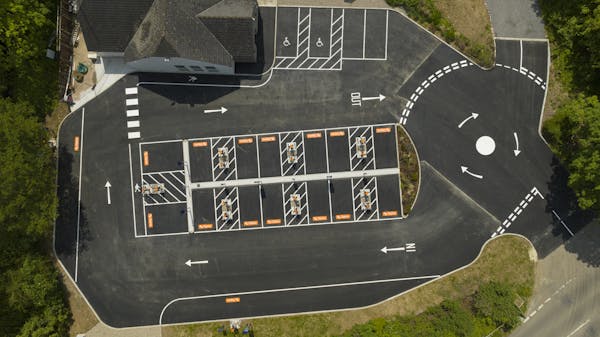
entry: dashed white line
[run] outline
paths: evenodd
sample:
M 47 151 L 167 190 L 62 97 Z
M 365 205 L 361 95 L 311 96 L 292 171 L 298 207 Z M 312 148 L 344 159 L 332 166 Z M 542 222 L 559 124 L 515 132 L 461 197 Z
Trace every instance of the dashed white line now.
M 127 110 L 126 114 L 128 118 L 129 117 L 138 117 L 139 115 L 139 110 L 137 109 L 133 110 Z
M 137 139 L 141 137 L 141 136 L 140 132 L 128 132 L 128 139 Z
M 130 87 L 125 89 L 125 94 L 128 95 L 133 95 L 138 93 L 138 88 L 136 87 Z
M 127 106 L 138 105 L 138 99 L 136 98 L 132 98 L 134 99 L 126 99 L 126 104 Z
M 135 120 L 131 121 L 127 121 L 127 127 L 130 128 L 135 128 L 140 127 L 140 121 L 138 120 Z

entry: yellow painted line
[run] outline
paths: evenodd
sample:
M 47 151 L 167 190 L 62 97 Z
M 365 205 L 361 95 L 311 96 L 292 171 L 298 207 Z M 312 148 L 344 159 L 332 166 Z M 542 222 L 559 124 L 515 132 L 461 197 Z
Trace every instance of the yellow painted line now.
M 238 144 L 249 144 L 253 143 L 254 139 L 251 137 L 247 137 L 249 138 L 242 138 L 238 139 Z
M 144 166 L 148 166 L 149 164 L 149 155 L 148 151 L 144 151 L 143 154 L 143 162 Z
M 306 138 L 309 139 L 310 139 L 322 138 L 322 133 L 320 132 L 313 132 L 315 133 L 310 133 L 306 134 Z
M 382 216 L 387 217 L 396 216 L 398 215 L 398 211 L 396 210 L 392 210 L 390 211 L 384 211 L 382 212 Z
M 261 142 L 272 142 L 276 141 L 276 136 L 265 136 L 261 137 Z
M 337 219 L 335 220 L 349 220 L 351 219 L 351 215 L 349 214 L 336 214 L 335 218 Z
M 74 139 L 74 151 L 77 152 L 79 151 L 80 147 L 80 138 L 79 136 L 75 136 Z
M 245 221 L 243 222 L 243 226 L 247 227 L 256 226 L 258 225 L 258 221 L 256 220 L 248 220 L 250 221 Z
M 266 222 L 267 225 L 278 225 L 282 223 L 281 219 L 267 219 Z
M 331 131 L 330 134 L 331 137 L 338 137 L 343 136 L 345 135 L 345 131 Z
M 152 213 L 148 213 L 147 216 L 147 224 L 148 228 L 152 229 L 154 226 L 153 221 L 153 217 Z
M 225 299 L 225 303 L 229 304 L 234 303 L 240 303 L 240 297 L 228 297 L 226 298 Z
M 327 221 L 328 219 L 329 218 L 325 215 L 320 215 L 322 216 L 314 216 L 313 215 L 312 220 L 316 222 Z
M 213 224 L 211 223 L 205 223 L 203 224 L 198 224 L 198 228 L 199 230 L 206 229 L 211 229 L 213 228 Z
M 206 147 L 208 146 L 208 142 L 206 141 L 195 141 L 197 142 L 192 142 L 192 147 L 196 148 L 199 147 Z
M 377 128 L 376 128 L 375 132 L 378 133 L 390 133 L 391 131 L 391 127 L 379 127 Z

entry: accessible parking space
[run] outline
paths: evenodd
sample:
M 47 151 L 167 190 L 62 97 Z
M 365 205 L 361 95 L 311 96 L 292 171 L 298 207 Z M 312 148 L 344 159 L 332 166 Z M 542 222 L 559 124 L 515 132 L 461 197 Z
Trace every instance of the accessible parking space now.
M 286 57 L 296 57 L 298 42 L 297 40 L 298 28 L 297 24 L 299 16 L 299 8 L 283 7 L 279 7 L 277 11 L 277 21 L 287 23 L 289 24 L 282 24 L 277 27 L 276 48 L 277 50 L 276 55 Z
M 332 221 L 336 222 L 339 221 L 353 221 L 353 216 L 352 185 L 350 179 L 340 179 L 338 180 L 332 180 L 330 185 L 331 201 Z
M 326 146 L 325 131 L 316 131 L 312 132 L 305 132 L 304 137 L 305 159 L 306 173 L 310 174 L 313 173 L 320 173 L 327 172 L 327 151 Z
M 167 141 L 169 142 L 153 143 L 140 143 L 140 154 L 144 172 L 155 172 L 179 170 L 183 170 L 183 158 L 182 141 Z
M 258 165 L 257 150 L 256 141 L 255 137 L 250 137 L 245 136 L 241 137 L 236 137 L 236 155 L 237 173 L 239 179 L 257 177 L 258 175 Z
M 311 8 L 310 29 L 310 42 L 309 57 L 330 57 L 330 42 L 331 30 L 332 10 L 323 8 Z
M 261 198 L 262 196 L 263 221 L 265 227 L 279 226 L 283 226 L 284 224 L 283 202 L 282 189 L 280 184 L 271 184 L 267 185 L 262 185 Z

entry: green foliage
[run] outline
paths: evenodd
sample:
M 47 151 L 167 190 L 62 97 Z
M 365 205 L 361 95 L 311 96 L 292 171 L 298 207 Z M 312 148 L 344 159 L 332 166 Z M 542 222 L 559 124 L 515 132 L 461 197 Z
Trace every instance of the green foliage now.
M 47 143 L 47 133 L 37 120 L 32 117 L 35 113 L 30 105 L 23 103 L 13 103 L 9 100 L 0 99 L 0 164 L 0 175 L 2 179 L 2 189 L 0 189 L 0 224 L 0 236 L 6 237 L 15 234 L 23 234 L 28 236 L 31 242 L 45 238 L 50 231 L 56 210 L 57 202 L 55 194 L 55 173 L 51 150 Z
M 494 57 L 491 50 L 482 45 L 473 42 L 460 33 L 456 31 L 451 22 L 444 18 L 440 10 L 435 5 L 433 0 L 386 0 L 389 6 L 402 7 L 410 17 L 422 24 L 449 43 L 454 43 L 457 47 L 465 52 L 478 61 L 481 65 L 489 67 L 493 65 Z
M 429 337 L 433 336 L 440 337 L 479 337 L 487 335 L 497 327 L 502 325 L 505 331 L 509 331 L 519 323 L 520 312 L 514 303 L 516 293 L 512 285 L 492 282 L 482 285 L 477 293 L 467 298 L 462 302 L 451 300 L 446 300 L 418 315 L 398 316 L 386 319 L 382 318 L 374 319 L 364 324 L 356 325 L 340 337 Z
M 549 38 L 553 45 L 553 63 L 559 69 L 561 81 L 571 89 L 588 94 L 597 94 L 600 90 L 600 0 L 540 0 L 540 5 Z
M 587 97 L 580 95 L 568 101 L 559 108 L 555 116 L 545 124 L 544 132 L 553 149 L 562 160 L 570 173 L 568 183 L 577 196 L 579 206 L 584 209 L 600 210 L 600 103 L 596 96 Z
M 478 315 L 483 317 L 490 318 L 497 327 L 501 325 L 507 330 L 514 328 L 520 321 L 521 313 L 515 303 L 516 297 L 516 293 L 510 285 L 505 283 L 490 282 L 481 286 L 474 296 L 473 308 Z
M 3 186 L 0 190 L 0 278 L 0 336 L 65 336 L 70 323 L 70 316 L 58 275 L 50 258 L 45 255 L 55 215 L 57 203 L 53 154 L 47 143 L 48 135 L 37 118 L 33 107 L 25 102 L 14 103 L 8 99 L 0 98 L 0 174 Z
M 37 116 L 41 118 L 53 108 L 56 95 L 57 71 L 57 62 L 45 58 L 45 49 L 49 45 L 55 29 L 55 12 L 56 1 L 48 0 L 5 0 L 0 2 L 0 97 L 10 97 L 14 100 L 27 102 L 35 108 Z

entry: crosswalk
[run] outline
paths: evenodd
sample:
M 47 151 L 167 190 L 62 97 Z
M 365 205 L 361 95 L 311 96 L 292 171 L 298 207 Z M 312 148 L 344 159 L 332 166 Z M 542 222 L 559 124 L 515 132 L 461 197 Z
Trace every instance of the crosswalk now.
M 135 118 L 139 118 L 139 100 L 137 96 L 138 94 L 138 87 L 127 87 L 125 89 L 126 101 L 125 99 L 126 109 L 126 113 L 128 133 L 128 139 L 137 139 L 141 138 L 141 133 L 139 129 L 141 125 L 139 119 L 132 119 Z

